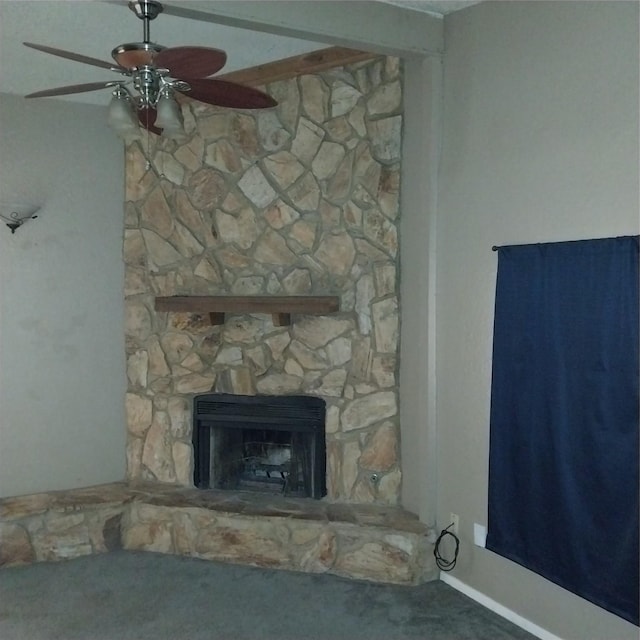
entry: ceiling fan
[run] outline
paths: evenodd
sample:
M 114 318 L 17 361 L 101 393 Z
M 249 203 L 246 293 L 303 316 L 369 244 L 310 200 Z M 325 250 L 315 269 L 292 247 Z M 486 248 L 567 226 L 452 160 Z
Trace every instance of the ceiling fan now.
M 150 24 L 163 10 L 162 4 L 156 0 L 138 0 L 127 3 L 129 7 L 143 23 L 143 41 L 118 45 L 110 53 L 116 64 L 48 46 L 24 42 L 26 46 L 49 54 L 110 70 L 125 76 L 126 80 L 119 80 L 71 85 L 31 93 L 25 98 L 35 98 L 71 94 L 112 88 L 112 98 L 109 108 L 109 122 L 121 137 L 140 137 L 139 124 L 151 132 L 177 139 L 184 135 L 180 110 L 175 98 L 175 94 L 181 94 L 191 99 L 212 105 L 240 109 L 261 109 L 273 107 L 278 103 L 268 95 L 254 88 L 208 77 L 222 69 L 226 62 L 226 53 L 220 49 L 198 46 L 183 46 L 167 48 L 150 40 Z

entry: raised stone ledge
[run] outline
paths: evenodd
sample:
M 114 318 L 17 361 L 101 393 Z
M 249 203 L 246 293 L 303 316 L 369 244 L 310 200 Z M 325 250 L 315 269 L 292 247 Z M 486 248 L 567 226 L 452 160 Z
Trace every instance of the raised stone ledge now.
M 309 572 L 327 572 L 351 578 L 402 584 L 416 584 L 436 577 L 431 545 L 427 540 L 428 529 L 416 516 L 399 507 L 344 504 L 251 493 L 192 489 L 154 483 L 114 483 L 93 487 L 0 499 L 0 567 L 39 561 L 61 560 L 123 548 L 185 555 L 213 560 Z

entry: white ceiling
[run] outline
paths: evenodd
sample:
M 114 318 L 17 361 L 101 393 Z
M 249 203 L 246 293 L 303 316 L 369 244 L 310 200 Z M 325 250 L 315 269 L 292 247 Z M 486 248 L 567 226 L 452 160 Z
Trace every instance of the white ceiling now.
M 51 0 L 0 0 L 0 92 L 22 95 L 45 89 L 88 82 L 108 81 L 119 77 L 106 70 L 53 56 L 24 47 L 22 41 L 33 42 L 109 61 L 111 48 L 122 43 L 142 40 L 142 23 L 128 9 L 124 0 L 121 4 L 95 1 Z M 191 45 L 213 46 L 227 51 L 228 60 L 223 72 L 245 68 L 323 48 L 326 43 L 290 38 L 161 14 L 151 25 L 151 39 L 166 46 Z M 407 9 L 444 14 L 475 4 L 479 1 L 432 0 L 376 0 L 401 6 Z M 91 104 L 106 105 L 108 99 L 105 90 L 57 98 Z

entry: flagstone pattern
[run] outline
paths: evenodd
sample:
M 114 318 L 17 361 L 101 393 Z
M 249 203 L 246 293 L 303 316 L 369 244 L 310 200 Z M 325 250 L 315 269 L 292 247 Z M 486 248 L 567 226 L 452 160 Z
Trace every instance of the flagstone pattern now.
M 230 111 L 187 100 L 182 103 L 187 139 L 180 144 L 155 137 L 126 146 L 126 195 L 124 245 L 127 373 L 127 479 L 192 486 L 191 410 L 193 395 L 210 391 L 241 394 L 308 394 L 323 397 L 327 404 L 327 500 L 340 502 L 398 504 L 401 478 L 397 373 L 399 348 L 398 253 L 399 184 L 402 131 L 401 66 L 397 58 L 386 57 L 262 87 L 280 103 L 266 111 Z M 206 315 L 154 312 L 154 297 L 178 295 L 337 295 L 341 311 L 328 316 L 294 316 L 291 326 L 274 326 L 271 316 L 258 314 L 228 315 L 224 325 L 212 326 Z

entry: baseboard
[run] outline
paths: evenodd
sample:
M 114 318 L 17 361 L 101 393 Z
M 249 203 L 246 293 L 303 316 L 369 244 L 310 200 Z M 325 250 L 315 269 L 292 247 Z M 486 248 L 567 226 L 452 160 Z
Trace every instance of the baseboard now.
M 439 578 L 447 584 L 485 607 L 542 640 L 562 640 L 561 638 L 537 625 L 485 595 L 479 591 L 469 586 L 458 579 L 442 571 Z

